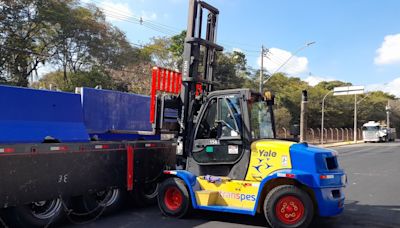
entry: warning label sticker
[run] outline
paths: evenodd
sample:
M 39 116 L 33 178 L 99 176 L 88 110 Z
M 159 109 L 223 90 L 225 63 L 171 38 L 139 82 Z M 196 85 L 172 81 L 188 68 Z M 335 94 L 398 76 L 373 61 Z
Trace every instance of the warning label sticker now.
M 238 154 L 239 153 L 238 149 L 238 145 L 228 145 L 228 154 Z

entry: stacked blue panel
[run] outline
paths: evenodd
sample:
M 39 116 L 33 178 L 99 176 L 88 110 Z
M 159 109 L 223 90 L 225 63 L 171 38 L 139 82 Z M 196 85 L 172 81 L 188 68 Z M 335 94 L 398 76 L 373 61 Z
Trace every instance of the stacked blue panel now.
M 80 101 L 80 96 L 77 94 L 33 89 L 7 86 L 0 86 L 0 143 L 38 143 L 43 142 L 46 137 L 50 137 L 58 140 L 62 142 L 86 142 L 90 140 L 83 121 L 82 108 Z
M 84 114 L 84 122 L 91 136 L 97 135 L 95 136 L 101 140 L 131 140 L 139 138 L 148 139 L 159 139 L 159 136 L 143 136 L 134 133 L 138 131 L 152 131 L 152 127 L 149 120 L 150 100 L 149 96 L 106 90 L 101 90 L 90 88 L 81 88 L 80 90 Z

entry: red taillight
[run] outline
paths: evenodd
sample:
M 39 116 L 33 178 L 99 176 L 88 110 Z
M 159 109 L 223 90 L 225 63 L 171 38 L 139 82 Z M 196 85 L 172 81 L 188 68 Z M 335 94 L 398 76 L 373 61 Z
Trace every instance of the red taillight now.
M 333 179 L 334 177 L 334 175 L 320 175 L 320 179 Z
M 287 173 L 277 173 L 278 178 L 279 177 L 294 178 L 295 178 L 295 174 Z
M 202 84 L 198 83 L 200 84 L 196 84 L 196 96 L 199 96 L 202 92 Z
M 175 175 L 178 173 L 175 171 L 170 171 L 167 170 L 163 171 L 164 174 L 169 175 Z
M 292 174 L 287 173 L 286 176 L 288 178 L 295 178 L 295 176 L 296 175 Z

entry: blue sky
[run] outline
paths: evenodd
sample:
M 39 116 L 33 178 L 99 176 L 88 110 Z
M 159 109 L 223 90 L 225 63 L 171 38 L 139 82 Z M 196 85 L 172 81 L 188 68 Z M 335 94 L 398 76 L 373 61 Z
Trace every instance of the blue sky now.
M 226 51 L 241 50 L 247 55 L 249 65 L 258 68 L 260 63 L 259 55 L 262 44 L 271 50 L 263 62 L 267 70 L 273 72 L 295 52 L 307 42 L 315 41 L 316 43 L 298 52 L 281 70 L 292 76 L 300 77 L 314 84 L 323 79 L 348 81 L 356 85 L 366 85 L 368 90 L 377 89 L 382 89 L 400 97 L 400 49 L 400 1 L 392 0 L 376 1 L 372 0 L 253 0 L 209 0 L 206 1 L 220 9 L 220 17 L 218 35 L 218 41 L 224 46 Z M 126 33 L 130 42 L 143 44 L 148 43 L 150 38 L 156 36 L 163 36 L 186 29 L 188 5 L 188 0 L 85 0 L 85 2 L 93 3 L 104 9 L 109 21 L 117 26 Z M 140 17 L 145 21 L 154 25 L 158 28 L 165 25 L 167 29 L 162 32 L 151 29 L 138 23 L 126 22 L 127 16 Z M 128 21 L 136 21 L 133 17 Z

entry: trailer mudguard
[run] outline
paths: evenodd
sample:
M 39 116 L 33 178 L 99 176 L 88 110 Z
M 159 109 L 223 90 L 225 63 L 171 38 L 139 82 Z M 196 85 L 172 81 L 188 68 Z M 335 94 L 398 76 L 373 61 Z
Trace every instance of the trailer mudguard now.
M 82 109 L 79 95 L 71 93 L 32 89 L 19 87 L 5 86 L 0 86 L 0 106 L 2 110 L 0 114 L 0 143 L 40 143 L 44 141 L 46 137 L 50 137 L 56 139 L 61 142 L 89 142 L 89 137 L 84 124 L 82 116 Z

